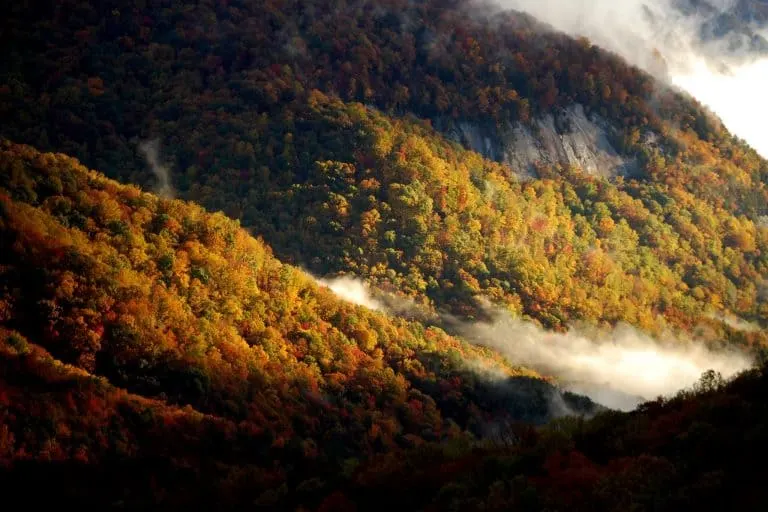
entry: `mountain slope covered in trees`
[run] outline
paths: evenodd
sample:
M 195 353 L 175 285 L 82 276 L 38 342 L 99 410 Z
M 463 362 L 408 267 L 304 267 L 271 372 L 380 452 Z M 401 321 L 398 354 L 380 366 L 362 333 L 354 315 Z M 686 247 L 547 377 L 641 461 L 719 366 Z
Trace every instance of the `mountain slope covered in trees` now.
M 65 156 L 4 142 L 0 148 L 0 283 L 0 489 L 7 498 L 23 498 L 31 506 L 73 504 L 119 508 L 238 507 L 323 510 L 446 509 L 600 510 L 709 508 L 726 504 L 753 507 L 765 500 L 760 464 L 767 445 L 766 377 L 762 370 L 749 371 L 726 385 L 712 372 L 691 391 L 648 403 L 632 414 L 602 412 L 586 400 L 559 392 L 527 370 L 512 367 L 491 352 L 469 346 L 442 333 L 339 301 L 301 272 L 274 259 L 267 248 L 230 220 L 179 200 L 165 200 L 109 180 Z M 528 423 L 566 412 L 599 413 L 592 420 L 564 419 L 537 428 Z
M 177 200 L 165 200 L 109 180 L 66 157 L 4 142 L 0 147 L 0 321 L 3 367 L 0 377 L 0 460 L 7 469 L 30 464 L 55 471 L 61 463 L 145 465 L 166 453 L 179 453 L 169 470 L 182 471 L 196 450 L 223 451 L 208 462 L 224 465 L 222 475 L 239 464 L 251 464 L 264 485 L 296 485 L 318 470 L 339 474 L 359 458 L 383 451 L 392 452 L 432 441 L 469 440 L 515 420 L 539 422 L 570 412 L 591 414 L 600 408 L 585 399 L 561 392 L 529 370 L 513 367 L 494 353 L 451 338 L 438 329 L 394 319 L 341 301 L 302 272 L 274 260 L 269 249 L 221 214 L 208 214 L 197 206 Z M 186 439 L 161 448 L 178 429 Z M 218 443 L 235 443 L 224 450 Z
M 363 467 L 334 498 L 337 504 L 356 504 L 362 511 L 370 508 L 416 510 L 551 510 L 608 511 L 647 510 L 663 511 L 684 510 L 763 509 L 768 500 L 764 481 L 768 475 L 762 461 L 768 452 L 768 409 L 766 403 L 768 380 L 765 369 L 747 372 L 726 385 L 714 373 L 706 373 L 692 389 L 684 390 L 674 397 L 648 402 L 632 413 L 605 413 L 588 421 L 566 418 L 539 429 L 521 427 L 510 430 L 504 444 L 481 445 L 457 450 L 423 449 L 404 459 L 384 455 Z
M 153 178 L 138 149 L 143 141 L 156 138 L 167 155 L 172 183 L 180 195 L 237 218 L 263 236 L 283 260 L 303 265 L 317 273 L 355 272 L 381 287 L 400 291 L 430 306 L 469 318 L 481 314 L 473 296 L 484 296 L 515 313 L 559 329 L 578 321 L 612 324 L 622 320 L 653 332 L 697 329 L 712 339 L 730 338 L 751 346 L 759 336 L 712 319 L 732 314 L 765 326 L 767 164 L 732 137 L 703 108 L 617 58 L 589 44 L 552 32 L 520 13 L 494 13 L 470 3 L 446 0 L 357 2 L 152 2 L 130 5 L 115 1 L 101 4 L 28 2 L 11 7 L 3 31 L 12 55 L 0 70 L 0 112 L 7 120 L 1 132 L 13 140 L 75 155 L 113 177 L 150 186 Z M 537 168 L 538 180 L 524 184 L 516 177 L 524 171 L 484 160 L 445 140 L 459 126 L 470 125 L 493 141 L 504 140 L 506 131 L 576 106 L 608 123 L 603 134 L 639 171 L 631 178 L 604 179 L 553 163 Z
M 0 63 L 0 462 L 0 490 L 37 503 L 136 508 L 245 507 L 295 510 L 415 509 L 438 510 L 605 510 L 710 508 L 728 503 L 750 508 L 766 500 L 758 467 L 766 448 L 765 371 L 756 368 L 726 385 L 709 373 L 694 391 L 649 403 L 629 415 L 605 411 L 585 398 L 562 392 L 538 374 L 430 325 L 436 317 L 470 323 L 494 308 L 559 332 L 583 324 L 600 329 L 626 322 L 648 333 L 764 353 L 768 344 L 768 164 L 691 99 L 588 42 L 557 33 L 526 15 L 459 0 L 160 0 L 100 2 L 25 0 L 6 6 L 0 28 L 5 58 Z M 429 321 L 407 321 L 343 302 L 291 263 L 319 275 L 354 274 Z M 624 174 L 589 167 L 603 155 L 632 170 Z M 570 412 L 595 418 L 541 424 Z M 552 147 L 586 127 L 595 132 Z

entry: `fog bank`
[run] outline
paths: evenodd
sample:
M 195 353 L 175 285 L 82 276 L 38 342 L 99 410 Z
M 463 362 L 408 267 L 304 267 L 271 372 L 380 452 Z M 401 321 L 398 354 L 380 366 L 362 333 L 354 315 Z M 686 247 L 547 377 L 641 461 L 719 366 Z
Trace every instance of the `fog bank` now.
M 466 322 L 444 314 L 440 319 L 448 330 L 475 344 L 486 346 L 500 352 L 513 364 L 526 366 L 556 378 L 564 389 L 584 395 L 605 406 L 620 410 L 631 410 L 644 401 L 673 394 L 696 383 L 704 372 L 711 369 L 720 372 L 725 379 L 752 366 L 752 362 L 744 353 L 733 350 L 715 351 L 693 341 L 675 340 L 664 344 L 629 326 L 620 326 L 609 332 L 590 332 L 574 330 L 564 334 L 544 330 L 532 323 L 513 318 L 510 314 L 487 305 L 487 311 L 492 320 L 488 322 Z M 370 289 L 360 280 L 351 276 L 331 279 L 315 279 L 344 300 L 376 310 L 392 311 L 371 296 Z
M 680 340 L 663 343 L 629 326 L 620 326 L 607 333 L 571 331 L 565 334 L 546 331 L 529 322 L 518 320 L 503 312 L 495 312 L 493 321 L 488 323 L 456 323 L 456 331 L 471 341 L 497 350 L 514 363 L 529 366 L 541 372 L 554 375 L 565 389 L 588 396 L 598 403 L 620 410 L 631 410 L 643 401 L 669 395 L 694 384 L 705 371 L 712 369 L 718 371 L 726 378 L 750 367 L 752 363 L 745 354 L 735 351 L 714 351 L 696 342 Z

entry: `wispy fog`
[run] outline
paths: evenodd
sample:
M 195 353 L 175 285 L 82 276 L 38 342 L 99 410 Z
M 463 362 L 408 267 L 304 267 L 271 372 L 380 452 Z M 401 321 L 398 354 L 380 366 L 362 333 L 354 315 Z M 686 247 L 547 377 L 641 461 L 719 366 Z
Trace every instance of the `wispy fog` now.
M 342 276 L 340 277 L 323 279 L 315 277 L 314 279 L 320 284 L 329 288 L 339 297 L 348 302 L 369 308 L 373 310 L 383 310 L 385 305 L 373 298 L 369 289 L 363 281 L 349 276 Z
M 514 363 L 529 366 L 558 378 L 564 388 L 588 396 L 597 402 L 615 409 L 629 410 L 645 400 L 672 394 L 695 383 L 706 370 L 713 369 L 728 377 L 750 367 L 752 363 L 744 353 L 733 351 L 714 351 L 694 342 L 679 340 L 662 343 L 629 326 L 620 326 L 609 332 L 585 332 L 574 330 L 567 333 L 558 333 L 546 331 L 529 322 L 518 320 L 503 312 L 495 312 L 493 321 L 486 323 L 455 323 L 456 331 L 470 341 L 496 349 Z
M 158 140 L 155 139 L 139 143 L 139 151 L 145 159 L 156 179 L 156 183 L 152 191 L 163 197 L 169 198 L 173 198 L 175 194 L 174 189 L 171 182 L 170 173 L 167 167 L 161 162 L 160 149 L 160 144 Z

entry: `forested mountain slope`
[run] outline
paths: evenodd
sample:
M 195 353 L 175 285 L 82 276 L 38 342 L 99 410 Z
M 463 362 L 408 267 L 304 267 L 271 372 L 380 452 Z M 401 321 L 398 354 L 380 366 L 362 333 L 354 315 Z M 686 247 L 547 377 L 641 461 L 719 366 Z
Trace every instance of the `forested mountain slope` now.
M 178 449 L 181 460 L 170 464 L 180 471 L 197 449 L 180 442 L 162 448 L 177 429 L 192 442 L 219 452 L 206 464 L 252 464 L 265 485 L 297 484 L 313 470 L 337 473 L 360 457 L 399 450 L 426 442 L 484 436 L 513 420 L 540 422 L 565 413 L 591 413 L 600 409 L 587 400 L 561 392 L 528 370 L 512 367 L 496 354 L 456 340 L 437 329 L 390 318 L 344 302 L 299 271 L 274 259 L 269 249 L 221 214 L 209 214 L 193 204 L 160 198 L 106 179 L 62 154 L 43 153 L 3 141 L 0 146 L 0 337 L 3 361 L 0 377 L 0 462 L 11 469 L 30 462 L 55 469 L 60 462 L 142 464 Z
M 24 497 L 29 504 L 146 508 L 243 508 L 301 510 L 541 510 L 704 509 L 736 504 L 751 509 L 766 501 L 760 466 L 767 446 L 765 370 L 754 369 L 726 385 L 714 374 L 705 375 L 696 391 L 650 402 L 631 414 L 610 413 L 585 398 L 562 392 L 540 375 L 430 325 L 448 319 L 463 326 L 494 312 L 559 331 L 586 326 L 596 333 L 625 322 L 652 335 L 765 354 L 768 335 L 768 164 L 697 103 L 584 39 L 574 40 L 522 14 L 462 0 L 107 0 L 103 2 L 24 0 L 6 6 L 0 26 L 0 357 L 0 492 Z M 298 267 L 318 275 L 353 274 L 384 292 L 412 316 L 426 312 L 423 324 L 343 302 Z M 591 420 L 568 419 L 540 425 L 565 414 L 583 414 Z
M 726 385 L 714 374 L 704 374 L 697 385 L 671 398 L 648 402 L 632 413 L 604 413 L 589 421 L 568 418 L 539 429 L 520 427 L 508 431 L 506 443 L 473 447 L 451 451 L 427 447 L 413 452 L 406 459 L 384 456 L 361 468 L 340 492 L 329 498 L 335 506 L 348 506 L 347 510 L 388 509 L 418 510 L 501 511 L 507 510 L 608 511 L 645 510 L 664 511 L 684 510 L 763 509 L 768 501 L 768 492 L 763 484 L 768 475 L 762 461 L 768 453 L 768 378 L 764 369 L 747 372 Z
M 342 302 L 294 268 L 281 264 L 233 221 L 179 200 L 165 200 L 106 179 L 62 154 L 43 153 L 4 141 L 0 145 L 0 462 L 0 489 L 8 500 L 23 499 L 30 506 L 187 509 L 245 507 L 268 510 L 507 509 L 542 510 L 708 509 L 735 504 L 751 509 L 766 501 L 761 464 L 767 445 L 765 371 L 754 369 L 725 386 L 716 374 L 705 375 L 693 391 L 648 403 L 632 414 L 602 413 L 588 401 L 558 391 L 527 371 L 510 366 L 493 353 L 468 346 L 442 333 Z M 592 420 L 564 419 L 540 429 L 514 420 L 539 421 L 564 412 L 600 413 Z
M 0 71 L 0 131 L 13 140 L 75 155 L 111 176 L 150 186 L 154 179 L 140 152 L 141 143 L 155 139 L 168 159 L 170 181 L 178 194 L 240 219 L 264 238 L 283 260 L 303 264 L 316 273 L 354 272 L 385 288 L 397 290 L 429 305 L 471 318 L 480 312 L 473 298 L 478 294 L 551 327 L 561 328 L 575 321 L 614 323 L 623 320 L 651 331 L 699 329 L 713 339 L 732 338 L 751 345 L 760 334 L 740 332 L 712 318 L 732 314 L 765 326 L 766 262 L 766 162 L 735 140 L 697 104 L 601 49 L 553 32 L 518 12 L 493 14 L 468 3 L 446 0 L 357 2 L 313 1 L 265 2 L 56 3 L 31 1 L 10 5 L 2 35 L 11 50 Z M 520 155 L 518 135 L 554 125 L 546 141 L 571 130 L 568 112 L 582 112 L 597 134 L 585 142 L 596 155 L 609 143 L 608 157 L 631 163 L 635 170 L 628 179 L 591 177 L 581 169 L 558 165 L 566 146 L 552 149 L 533 141 L 537 180 L 521 183 L 526 172 L 503 155 Z M 444 140 L 463 135 L 489 157 L 508 162 L 498 166 Z

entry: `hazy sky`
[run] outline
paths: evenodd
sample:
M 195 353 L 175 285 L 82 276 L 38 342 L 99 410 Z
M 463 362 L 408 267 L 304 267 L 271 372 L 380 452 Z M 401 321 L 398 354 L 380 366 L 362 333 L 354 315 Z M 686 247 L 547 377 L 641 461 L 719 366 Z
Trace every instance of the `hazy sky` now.
M 708 65 L 696 36 L 700 20 L 683 17 L 670 7 L 671 0 L 498 0 L 503 7 L 525 11 L 563 31 L 576 35 L 585 35 L 596 43 L 620 54 L 636 65 L 649 69 L 651 62 L 650 55 L 653 48 L 661 51 L 668 63 L 671 81 L 691 94 L 721 117 L 731 132 L 745 140 L 764 156 L 768 158 L 768 130 L 762 128 L 768 116 L 768 98 L 764 91 L 768 82 L 768 59 L 732 66 L 729 72 L 717 71 Z M 712 4 L 725 8 L 732 4 L 733 0 L 711 0 Z M 655 18 L 655 23 L 649 23 L 649 14 Z

